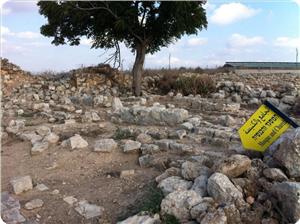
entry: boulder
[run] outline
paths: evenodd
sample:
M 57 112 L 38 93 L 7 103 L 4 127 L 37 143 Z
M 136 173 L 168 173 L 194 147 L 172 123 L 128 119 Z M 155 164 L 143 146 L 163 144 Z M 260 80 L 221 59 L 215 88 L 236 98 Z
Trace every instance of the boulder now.
M 96 152 L 111 152 L 117 148 L 118 144 L 112 139 L 99 139 L 101 140 L 97 140 L 95 141 L 94 150 Z
M 31 177 L 29 176 L 23 176 L 21 177 L 17 177 L 13 178 L 10 182 L 13 188 L 15 194 L 19 194 L 25 191 L 31 190 L 33 188 L 32 181 Z
M 213 198 L 209 197 L 204 197 L 201 202 L 193 207 L 190 212 L 192 218 L 197 220 L 200 223 L 203 218 L 205 215 L 207 211 L 211 210 L 215 207 L 216 203 L 214 202 Z
M 31 155 L 36 155 L 48 149 L 49 147 L 49 143 L 47 142 L 37 142 L 35 143 L 34 143 L 31 149 Z
M 104 212 L 104 208 L 103 207 L 88 203 L 86 200 L 84 200 L 79 202 L 77 207 L 75 207 L 75 211 L 79 213 L 81 215 L 87 219 L 89 219 L 93 218 L 100 217 L 102 216 Z
M 225 203 L 237 200 L 243 200 L 243 195 L 233 184 L 226 175 L 225 175 L 221 173 L 214 173 L 213 175 L 209 177 L 207 186 L 208 194 L 212 197 L 217 201 L 223 203 Z
M 194 183 L 191 189 L 192 190 L 193 190 L 198 193 L 201 197 L 203 197 L 207 196 L 207 184 L 208 176 L 206 175 L 201 175 L 197 177 L 194 181 Z
M 52 132 L 46 136 L 44 136 L 46 137 L 42 140 L 45 141 L 51 144 L 55 144 L 58 143 L 59 139 L 59 136 Z
M 212 172 L 209 168 L 198 163 L 194 162 L 187 161 L 183 163 L 181 167 L 181 173 L 184 178 L 188 180 L 192 180 L 201 175 L 210 176 L 210 175 Z
M 290 177 L 300 177 L 300 128 L 298 128 L 291 132 L 290 134 L 283 137 L 285 139 L 281 139 L 281 143 L 278 145 L 276 150 L 273 155 L 273 156 L 280 164 L 286 168 Z
M 191 181 L 187 181 L 181 178 L 182 177 L 175 176 L 171 176 L 173 177 L 169 177 L 161 181 L 158 186 L 161 189 L 165 196 L 168 195 L 168 194 L 178 190 L 189 190 L 191 187 L 193 183 Z
M 248 170 L 251 166 L 251 161 L 247 156 L 241 155 L 235 154 L 237 155 L 233 155 L 228 158 L 225 158 L 216 163 L 213 169 L 217 172 L 223 173 L 224 174 L 229 177 L 237 177 L 239 176 Z
M 288 180 L 287 176 L 283 173 L 283 171 L 277 168 L 266 168 L 268 169 L 264 169 L 263 172 L 264 176 L 269 179 L 275 181 L 284 181 Z
M 182 222 L 191 219 L 191 216 L 190 211 L 192 207 L 200 203 L 202 199 L 196 192 L 191 190 L 187 190 L 183 191 L 179 190 L 180 191 L 175 191 L 169 194 L 162 200 L 161 207 L 161 213 L 164 214 L 169 214 L 174 216 Z
M 80 135 L 76 134 L 74 134 L 76 135 L 70 138 L 69 139 L 70 144 L 72 151 L 73 149 L 77 149 L 86 148 L 88 146 L 88 142 L 81 137 Z
M 1 195 L 1 218 L 2 218 L 4 222 L 2 223 L 8 223 L 6 224 L 12 223 L 10 224 L 17 223 L 22 223 L 26 221 L 22 214 L 20 212 L 20 204 L 18 200 L 14 198 L 6 192 L 2 192 Z
M 141 147 L 141 143 L 137 141 L 129 140 L 127 140 L 124 145 L 123 147 L 123 151 L 126 153 L 133 152 L 137 152 Z
M 274 183 L 271 189 L 272 194 L 277 198 L 281 207 L 283 214 L 288 218 L 291 223 L 296 223 L 300 218 L 300 183 L 298 182 L 284 182 L 280 183 Z

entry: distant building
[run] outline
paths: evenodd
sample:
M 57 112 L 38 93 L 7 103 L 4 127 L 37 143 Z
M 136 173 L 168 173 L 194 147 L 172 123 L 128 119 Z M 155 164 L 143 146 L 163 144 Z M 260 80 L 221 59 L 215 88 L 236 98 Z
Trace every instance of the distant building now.
M 223 67 L 241 74 L 248 73 L 287 73 L 300 74 L 300 63 L 290 62 L 226 62 L 224 66 Z

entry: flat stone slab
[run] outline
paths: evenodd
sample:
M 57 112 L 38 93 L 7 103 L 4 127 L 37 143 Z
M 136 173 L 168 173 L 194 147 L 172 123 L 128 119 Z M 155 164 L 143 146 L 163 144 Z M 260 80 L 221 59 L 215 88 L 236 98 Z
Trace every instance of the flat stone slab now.
M 25 191 L 31 190 L 33 187 L 32 182 L 32 178 L 29 176 L 24 176 L 22 177 L 17 177 L 13 178 L 10 182 L 13 188 L 15 194 L 19 194 Z
M 113 139 L 102 139 L 95 141 L 94 150 L 96 152 L 110 152 L 116 149 L 118 145 Z
M 30 201 L 25 204 L 25 209 L 30 210 L 31 210 L 42 207 L 44 203 L 41 199 L 34 199 Z
M 88 219 L 96 217 L 102 216 L 104 212 L 104 208 L 103 207 L 88 203 L 86 200 L 84 200 L 79 202 L 77 207 L 75 208 L 76 212 L 77 212 L 81 215 L 87 219 Z

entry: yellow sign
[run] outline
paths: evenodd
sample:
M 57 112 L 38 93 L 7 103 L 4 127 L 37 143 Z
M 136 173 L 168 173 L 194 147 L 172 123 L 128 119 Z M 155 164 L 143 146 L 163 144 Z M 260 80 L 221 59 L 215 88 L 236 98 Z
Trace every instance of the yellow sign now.
M 270 109 L 266 105 L 262 105 L 239 130 L 238 132 L 240 136 L 243 146 L 246 149 L 254 150 L 262 152 L 264 151 L 286 131 L 290 126 L 290 125 L 277 114 Z

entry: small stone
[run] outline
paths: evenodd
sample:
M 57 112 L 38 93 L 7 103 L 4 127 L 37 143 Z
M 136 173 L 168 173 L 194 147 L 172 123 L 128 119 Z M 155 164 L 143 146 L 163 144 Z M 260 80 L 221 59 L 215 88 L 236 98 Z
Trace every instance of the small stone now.
M 141 146 L 141 143 L 137 141 L 129 140 L 127 140 L 124 145 L 123 150 L 125 153 L 130 152 L 135 152 L 139 150 Z
M 143 155 L 148 154 L 153 154 L 157 153 L 161 151 L 159 147 L 157 145 L 153 144 L 144 144 L 143 146 L 142 144 L 141 150 Z
M 97 140 L 95 141 L 94 150 L 96 152 L 111 152 L 117 148 L 118 144 L 112 139 L 99 139 L 101 140 Z
M 31 210 L 42 207 L 44 203 L 41 199 L 36 199 L 32 200 L 26 203 L 25 205 L 25 209 L 30 210 Z
M 94 122 L 99 121 L 101 120 L 99 116 L 96 112 L 93 112 L 91 113 L 92 121 L 96 121 Z
M 123 107 L 121 100 L 117 97 L 114 97 L 112 100 L 111 107 L 112 105 L 112 110 L 113 112 L 117 112 L 121 110 Z
M 46 186 L 47 185 L 42 184 L 38 184 L 35 188 L 36 189 L 39 191 L 45 191 L 50 189 Z
M 32 181 L 31 177 L 29 176 L 24 176 L 22 177 L 17 177 L 11 180 L 10 182 L 13 188 L 15 194 L 19 194 L 25 191 L 31 190 L 33 188 Z
M 51 133 L 51 129 L 49 127 L 45 126 L 39 126 L 36 131 L 39 135 L 43 137 Z
M 56 144 L 59 140 L 59 136 L 52 132 L 46 136 L 45 137 L 43 140 L 44 141 L 46 141 L 51 144 Z
M 122 170 L 120 174 L 120 178 L 125 178 L 131 176 L 133 176 L 135 174 L 135 170 L 131 169 L 133 170 Z
M 153 141 L 151 136 L 147 134 L 142 133 L 137 136 L 136 141 L 137 141 L 143 144 L 151 144 L 152 142 Z
M 18 111 L 17 109 L 17 115 L 20 116 L 24 114 L 24 110 L 23 109 L 19 109 Z
M 263 172 L 264 176 L 268 178 L 269 179 L 276 181 L 284 181 L 288 180 L 287 176 L 283 173 L 283 171 L 277 168 L 266 168 L 268 169 L 264 169 Z
M 84 200 L 79 202 L 77 207 L 75 209 L 79 214 L 83 216 L 87 219 L 93 218 L 100 217 L 102 216 L 104 212 L 104 208 L 93 204 L 88 203 L 86 200 Z
M 151 215 L 146 215 L 138 214 L 128 218 L 127 219 L 120 222 L 117 222 L 117 224 L 157 224 L 161 223 L 160 219 L 159 214 Z
M 88 146 L 88 142 L 81 137 L 80 135 L 76 134 L 74 135 L 76 136 L 74 136 L 69 139 L 72 151 L 73 149 L 77 149 L 86 148 Z
M 75 197 L 71 196 L 66 196 L 68 197 L 64 197 L 63 200 L 71 206 L 72 206 L 78 201 Z
M 61 192 L 57 189 L 54 190 L 50 193 L 54 195 L 55 195 L 60 193 Z
M 139 165 L 144 168 L 144 167 L 148 167 L 150 166 L 153 159 L 153 157 L 151 155 L 147 154 L 145 155 L 144 155 L 140 157 L 139 158 Z
M 182 123 L 180 127 L 184 129 L 189 131 L 193 129 L 193 127 L 194 127 L 192 123 L 188 122 L 183 122 L 185 123 Z
M 40 153 L 48 149 L 49 145 L 48 142 L 36 142 L 31 149 L 31 155 L 35 155 Z
M 64 123 L 67 125 L 71 125 L 76 123 L 76 120 L 72 119 L 67 119 L 69 120 L 64 120 Z
M 246 198 L 246 202 L 251 205 L 252 204 L 256 201 L 255 200 L 252 196 L 249 196 Z

